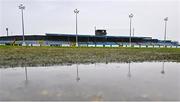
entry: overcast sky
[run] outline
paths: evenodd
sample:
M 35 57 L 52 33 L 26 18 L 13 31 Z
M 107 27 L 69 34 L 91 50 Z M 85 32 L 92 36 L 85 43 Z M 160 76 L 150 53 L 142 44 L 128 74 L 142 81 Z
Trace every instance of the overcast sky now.
M 31 34 L 36 35 L 34 34 L 57 33 L 62 33 L 71 34 L 75 33 L 75 15 L 73 11 L 76 8 L 80 10 L 78 17 L 78 34 L 87 34 L 94 35 L 94 26 L 100 29 L 107 29 L 108 35 L 125 36 L 129 36 L 129 21 L 128 14 L 133 12 L 134 16 L 133 21 L 133 26 L 135 29 L 135 36 L 151 36 L 154 38 L 163 39 L 164 33 L 164 23 L 163 19 L 166 17 L 169 17 L 167 33 L 167 39 L 176 40 L 180 41 L 180 0 L 0 0 L 0 35 L 6 35 L 6 30 L 4 29 L 8 26 L 10 35 L 19 34 L 22 32 L 21 27 L 21 13 L 17 6 L 22 2 L 26 7 L 24 12 L 25 26 L 25 34 Z

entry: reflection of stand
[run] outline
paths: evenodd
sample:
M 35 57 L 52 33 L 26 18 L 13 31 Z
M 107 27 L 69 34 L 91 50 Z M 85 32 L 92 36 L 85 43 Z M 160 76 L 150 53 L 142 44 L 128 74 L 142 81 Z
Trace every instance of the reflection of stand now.
M 165 62 L 163 62 L 161 74 L 165 74 L 164 66 Z
M 78 64 L 76 64 L 77 71 L 77 75 L 76 80 L 78 83 L 80 79 L 78 71 Z
M 128 69 L 128 75 L 127 75 L 130 79 L 131 77 L 131 68 L 130 70 L 131 66 L 131 62 L 129 62 L 129 68 L 128 66 L 129 71 Z

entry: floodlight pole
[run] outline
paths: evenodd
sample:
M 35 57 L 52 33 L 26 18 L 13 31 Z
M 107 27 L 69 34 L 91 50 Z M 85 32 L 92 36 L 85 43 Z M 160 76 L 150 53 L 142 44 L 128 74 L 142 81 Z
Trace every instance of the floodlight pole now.
M 96 25 L 94 28 L 95 31 L 94 31 L 96 35 Z
M 164 18 L 165 23 L 165 27 L 164 38 L 164 46 L 165 48 L 166 38 L 167 28 L 167 24 L 168 18 L 167 16 L 166 18 Z
M 130 21 L 130 33 L 129 42 L 131 48 L 131 35 L 132 31 L 131 33 L 132 25 L 132 19 L 134 15 L 132 13 L 129 15 Z
M 133 27 L 133 36 L 134 38 L 135 29 Z
M 77 19 L 77 15 L 79 12 L 79 10 L 77 9 L 75 9 L 74 12 L 76 15 L 76 47 L 78 47 L 78 25 L 77 22 L 78 24 Z
M 20 4 L 19 9 L 21 9 L 22 17 L 22 27 L 23 39 L 23 45 L 25 43 L 24 30 L 24 20 L 23 11 L 25 8 L 26 7 L 22 4 Z

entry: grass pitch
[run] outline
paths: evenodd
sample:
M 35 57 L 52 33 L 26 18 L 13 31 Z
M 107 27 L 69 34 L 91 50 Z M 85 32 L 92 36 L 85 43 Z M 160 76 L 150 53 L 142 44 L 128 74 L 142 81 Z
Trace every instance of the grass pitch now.
M 180 49 L 176 48 L 124 48 L 120 47 L 114 48 L 106 48 L 98 47 L 100 48 L 88 47 L 82 47 L 78 48 L 74 47 L 32 47 L 12 46 L 0 46 L 0 67 L 8 67 L 29 66 L 43 66 L 56 65 L 63 64 L 84 63 L 98 63 L 119 62 L 134 62 L 155 61 L 161 61 L 176 62 L 180 62 Z

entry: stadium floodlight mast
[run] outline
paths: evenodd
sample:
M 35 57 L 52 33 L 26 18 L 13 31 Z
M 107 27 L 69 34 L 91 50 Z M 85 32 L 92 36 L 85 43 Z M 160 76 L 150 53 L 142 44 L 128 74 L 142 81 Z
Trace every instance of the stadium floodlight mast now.
M 129 13 L 130 23 L 130 32 L 129 43 L 131 48 L 131 37 L 132 33 L 131 35 L 132 31 L 131 33 L 132 27 L 132 19 L 134 15 L 131 13 L 130 15 Z
M 77 15 L 79 12 L 79 10 L 77 9 L 75 9 L 74 12 L 76 15 L 76 46 L 78 46 L 78 28 L 77 25 L 78 27 L 77 20 Z
M 165 27 L 164 38 L 164 46 L 165 48 L 166 37 L 167 29 L 167 25 L 168 17 L 167 17 L 165 18 L 164 19 L 165 23 Z
M 22 27 L 23 39 L 23 44 L 25 44 L 24 31 L 24 22 L 23 11 L 25 8 L 26 7 L 22 4 L 20 4 L 19 7 L 20 11 L 21 9 L 22 17 Z
M 134 38 L 135 29 L 133 27 L 133 36 Z

